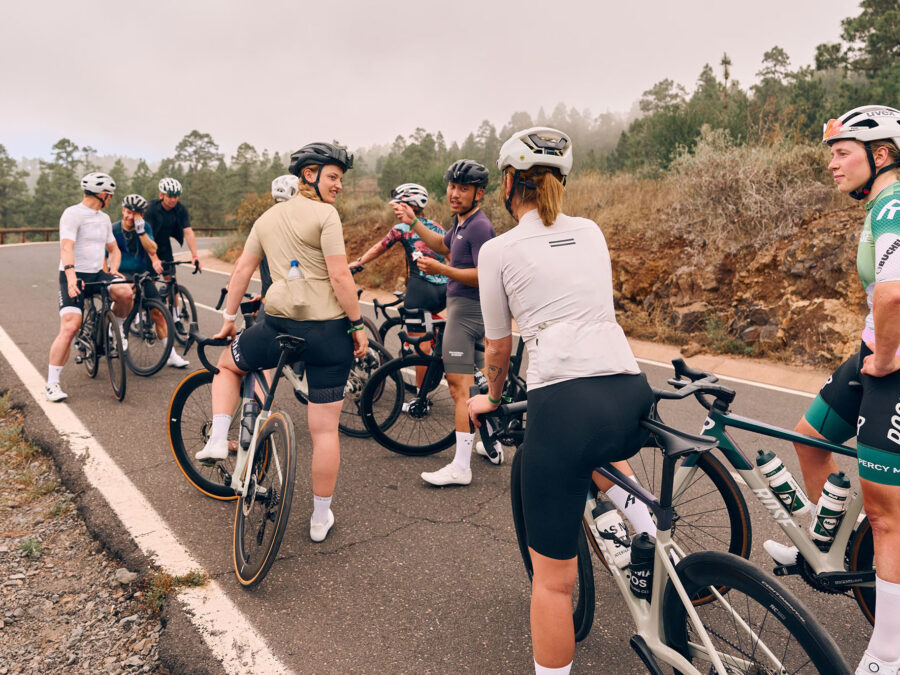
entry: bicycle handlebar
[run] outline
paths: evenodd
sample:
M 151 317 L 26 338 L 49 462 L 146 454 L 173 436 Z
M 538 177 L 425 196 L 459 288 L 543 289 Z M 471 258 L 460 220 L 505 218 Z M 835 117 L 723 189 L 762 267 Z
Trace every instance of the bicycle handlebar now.
M 216 310 L 220 310 L 223 305 L 229 289 L 223 287 L 220 292 L 220 295 L 215 307 Z M 242 296 L 251 300 L 254 296 L 250 293 L 245 292 Z
M 375 317 L 377 318 L 380 310 L 385 319 L 389 317 L 386 312 L 386 308 L 395 306 L 403 302 L 405 298 L 404 296 L 399 296 L 394 301 L 387 303 L 380 302 L 377 298 L 373 299 L 373 305 Z
M 199 265 L 199 260 L 194 261 L 161 261 L 164 268 L 170 271 L 174 271 L 175 266 L 180 265 L 190 265 L 194 267 L 192 274 L 196 274 L 200 272 Z
M 209 361 L 205 354 L 205 346 L 226 346 L 230 344 L 231 338 L 208 338 L 200 334 L 197 322 L 191 322 L 189 329 L 189 336 L 186 342 L 184 352 L 186 355 L 193 343 L 197 343 L 197 353 L 204 367 L 214 375 L 218 374 L 219 370 Z
M 689 367 L 682 358 L 672 359 L 676 377 L 667 380 L 667 383 L 679 390 L 675 392 L 654 389 L 654 394 L 660 393 L 657 399 L 680 399 L 692 394 L 703 407 L 710 411 L 717 402 L 726 409 L 734 400 L 736 393 L 733 389 L 716 383 L 719 378 L 714 374 Z M 710 401 L 705 395 L 712 395 L 716 401 Z M 681 378 L 686 377 L 690 382 Z

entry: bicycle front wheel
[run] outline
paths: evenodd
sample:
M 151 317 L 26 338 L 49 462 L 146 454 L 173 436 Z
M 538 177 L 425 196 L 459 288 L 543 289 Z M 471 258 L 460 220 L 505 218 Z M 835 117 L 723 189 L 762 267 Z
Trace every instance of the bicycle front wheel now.
M 128 344 L 125 354 L 128 367 L 137 375 L 146 377 L 155 374 L 164 366 L 174 343 L 174 328 L 170 313 L 162 302 L 154 298 L 149 298 L 135 303 L 123 326 L 123 330 L 128 339 Z M 158 333 L 164 325 L 166 333 L 164 337 L 159 337 Z M 157 320 L 162 322 L 158 327 Z
M 184 287 L 176 284 L 174 292 L 174 303 L 171 309 L 171 314 L 174 327 L 174 335 L 179 345 L 185 345 L 189 337 L 190 323 L 198 321 L 196 305 L 190 292 Z
M 698 667 L 701 672 L 713 672 L 711 656 L 700 640 L 701 630 L 708 635 L 715 651 L 729 673 L 830 673 L 839 675 L 850 672 L 839 650 L 827 633 L 796 597 L 772 578 L 742 558 L 721 552 L 699 552 L 686 557 L 675 566 L 678 577 L 692 600 L 709 594 L 711 588 L 728 587 L 730 593 L 696 608 L 701 626 L 693 625 L 671 579 L 667 583 L 663 601 L 663 627 L 666 643 Z
M 360 409 L 366 429 L 383 447 L 400 454 L 415 456 L 430 455 L 450 447 L 455 439 L 455 405 L 443 375 L 443 365 L 440 358 L 412 355 L 389 361 L 372 375 L 361 394 Z M 422 386 L 417 386 L 417 379 L 423 377 Z
M 97 346 L 99 342 L 96 338 L 97 334 L 97 326 L 100 317 L 92 298 L 87 298 L 85 304 L 82 325 L 76 339 L 76 344 L 81 356 L 82 362 L 89 377 L 95 378 L 99 369 L 99 356 Z
M 398 334 L 404 330 L 404 322 L 402 318 L 398 316 L 394 316 L 386 319 L 380 326 L 378 330 L 379 340 L 392 354 L 404 355 L 403 347 Z
M 275 560 L 286 526 L 291 506 L 295 474 L 296 451 L 294 431 L 290 417 L 280 412 L 275 412 L 262 425 L 257 441 L 257 447 L 249 478 L 245 483 L 247 493 L 239 498 L 236 505 L 233 544 L 235 571 L 239 581 L 244 587 L 252 587 L 260 583 Z
M 117 400 L 123 401 L 126 391 L 126 366 L 123 342 L 116 318 L 112 311 L 107 311 L 104 317 L 102 325 L 102 338 L 104 342 L 104 352 L 107 364 L 110 383 Z
M 874 543 L 872 531 L 868 518 L 864 518 L 857 527 L 849 545 L 848 558 L 850 571 L 868 571 L 874 569 Z M 875 618 L 876 596 L 875 590 L 874 586 L 857 586 L 853 588 L 854 597 L 860 609 L 870 624 L 874 625 Z
M 367 355 L 361 359 L 355 359 L 344 390 L 344 396 L 339 424 L 340 431 L 349 437 L 364 438 L 371 436 L 365 426 L 361 411 L 361 402 L 362 392 L 376 370 L 393 358 L 380 343 L 371 340 Z M 375 392 L 374 397 L 380 397 L 381 392 Z

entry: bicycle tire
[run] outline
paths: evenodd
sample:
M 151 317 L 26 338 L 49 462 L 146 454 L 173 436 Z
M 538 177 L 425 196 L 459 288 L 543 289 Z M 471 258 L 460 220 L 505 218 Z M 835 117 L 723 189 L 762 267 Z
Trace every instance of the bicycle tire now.
M 366 429 L 377 442 L 391 451 L 410 456 L 422 456 L 434 454 L 452 446 L 455 438 L 454 412 L 455 405 L 443 377 L 443 364 L 439 357 L 427 357 L 416 354 L 391 360 L 374 373 L 363 390 L 360 407 Z M 415 382 L 415 366 L 432 366 L 426 373 L 421 393 Z M 404 403 L 410 404 L 409 410 L 403 411 Z M 436 372 L 435 367 L 440 367 L 440 373 Z
M 97 327 L 99 314 L 91 297 L 85 300 L 85 309 L 81 327 L 79 333 L 78 339 L 82 362 L 89 377 L 95 378 L 99 369 L 99 361 L 97 333 Z
M 123 331 L 129 338 L 128 347 L 125 351 L 126 362 L 130 370 L 139 376 L 148 377 L 162 370 L 174 345 L 174 328 L 171 316 L 164 304 L 155 298 L 147 298 L 135 303 L 123 325 Z M 167 333 L 165 338 L 158 338 L 156 331 L 156 324 L 151 315 L 154 310 L 161 314 L 165 322 Z
M 234 472 L 236 455 L 229 452 L 229 457 L 213 466 L 202 464 L 194 459 L 194 455 L 204 447 L 209 438 L 212 424 L 212 408 L 211 385 L 213 376 L 210 371 L 203 369 L 188 374 L 175 389 L 169 404 L 167 425 L 169 442 L 176 463 L 188 482 L 205 495 L 218 500 L 233 500 L 238 497 L 230 486 L 231 476 Z M 233 416 L 228 436 L 229 444 L 237 448 L 239 433 L 240 414 L 238 409 Z
M 378 341 L 370 341 L 368 354 L 362 359 L 354 359 L 354 364 L 350 371 L 345 389 L 339 424 L 339 430 L 347 436 L 357 438 L 368 438 L 370 434 L 363 421 L 360 404 L 362 392 L 376 370 L 393 358 L 390 354 Z M 380 393 L 376 392 L 373 396 L 380 397 Z
M 848 546 L 848 567 L 850 571 L 867 571 L 874 568 L 874 545 L 872 529 L 867 516 L 858 525 Z M 853 590 L 854 599 L 870 624 L 874 625 L 875 619 L 876 595 L 874 586 L 869 587 L 855 586 Z
M 365 316 L 361 316 L 367 337 L 370 342 L 381 342 L 379 335 L 378 329 L 373 320 Z
M 173 321 L 175 338 L 179 345 L 184 346 L 189 338 L 189 334 L 190 324 L 198 321 L 196 305 L 192 296 L 188 289 L 180 285 L 175 285 L 174 295 L 169 295 L 170 302 L 175 302 L 170 312 Z
M 773 578 L 744 559 L 727 553 L 710 551 L 694 553 L 681 560 L 676 567 L 676 572 L 691 599 L 707 593 L 709 588 L 725 586 L 730 589 L 725 606 L 718 600 L 695 608 L 704 626 L 729 673 L 750 673 L 773 672 L 850 674 L 840 651 L 823 628 L 796 597 Z M 711 661 L 699 641 L 692 641 L 693 625 L 671 579 L 667 583 L 663 598 L 662 619 L 665 642 L 692 662 L 702 660 L 701 672 Z M 735 616 L 745 612 L 740 618 L 755 630 L 754 636 L 748 636 Z M 766 647 L 780 658 L 773 664 L 764 652 Z
M 400 356 L 408 354 L 409 350 L 404 348 L 398 334 L 404 330 L 404 320 L 399 316 L 393 316 L 387 318 L 378 328 L 379 341 L 392 353 Z
M 236 503 L 233 542 L 233 553 L 235 572 L 241 585 L 250 588 L 261 582 L 275 561 L 286 526 L 291 506 L 296 468 L 296 440 L 291 419 L 283 413 L 275 412 L 265 421 L 260 430 L 249 485 L 248 495 L 239 498 Z M 262 495 L 254 488 L 258 485 L 263 491 Z
M 595 591 L 593 569 L 587 539 L 583 531 L 579 530 L 577 554 L 577 581 L 573 596 L 573 624 L 576 643 L 584 640 L 589 633 L 593 622 L 595 607 Z M 516 452 L 512 462 L 510 482 L 510 494 L 513 518 L 518 547 L 529 581 L 533 579 L 533 568 L 527 542 L 527 534 L 525 525 L 521 489 L 521 453 Z
M 122 401 L 125 397 L 127 380 L 126 361 L 122 338 L 115 315 L 110 309 L 104 316 L 101 326 L 101 338 L 104 342 L 104 353 L 108 368 L 108 373 L 111 386 L 118 401 Z

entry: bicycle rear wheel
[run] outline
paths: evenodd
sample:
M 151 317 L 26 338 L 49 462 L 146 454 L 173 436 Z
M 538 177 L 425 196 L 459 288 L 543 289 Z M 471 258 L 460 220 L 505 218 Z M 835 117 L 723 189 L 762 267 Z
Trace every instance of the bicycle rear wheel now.
M 394 316 L 386 319 L 380 326 L 378 330 L 379 340 L 392 354 L 403 355 L 409 351 L 404 351 L 398 334 L 404 330 L 404 324 L 403 319 L 399 316 Z
M 796 597 L 767 574 L 738 556 L 717 552 L 693 553 L 678 563 L 675 571 L 691 599 L 708 595 L 710 588 L 725 586 L 730 588 L 728 595 L 696 608 L 701 624 L 729 673 L 827 673 L 838 675 L 851 673 L 839 650 L 827 633 Z M 667 583 L 663 600 L 663 629 L 666 643 L 683 655 L 703 672 L 713 672 L 710 656 L 700 641 L 699 628 L 693 625 L 671 579 Z
M 82 325 L 76 338 L 76 343 L 82 362 L 89 377 L 95 378 L 99 368 L 99 356 L 97 348 L 97 326 L 99 322 L 99 314 L 92 297 L 85 300 L 84 312 L 82 320 Z
M 874 569 L 874 545 L 872 529 L 867 517 L 859 523 L 848 547 L 849 571 L 868 571 Z M 874 586 L 855 586 L 853 590 L 854 597 L 860 609 L 868 621 L 873 625 L 875 620 L 876 595 Z
M 430 455 L 450 447 L 454 443 L 455 431 L 454 419 L 455 405 L 443 375 L 443 364 L 439 357 L 425 357 L 417 354 L 388 361 L 372 375 L 362 392 L 360 407 L 366 429 L 382 446 L 400 454 L 417 456 Z M 416 367 L 425 367 L 426 371 L 421 388 L 416 385 Z
M 104 315 L 101 327 L 101 338 L 104 342 L 104 353 L 108 368 L 109 379 L 115 396 L 120 402 L 124 399 L 126 391 L 126 362 L 122 337 L 115 316 L 111 310 Z
M 164 366 L 174 343 L 174 329 L 171 316 L 163 303 L 155 298 L 147 298 L 135 303 L 124 323 L 123 330 L 128 339 L 128 346 L 125 352 L 127 365 L 137 375 L 146 377 L 155 374 Z M 162 317 L 166 330 L 166 337 L 158 337 L 154 314 Z
M 239 498 L 236 505 L 233 544 L 235 573 L 243 586 L 252 587 L 260 583 L 275 560 L 286 526 L 292 500 L 295 473 L 296 451 L 294 431 L 290 418 L 281 412 L 275 412 L 262 425 L 257 441 L 257 447 L 247 486 L 247 493 Z
M 176 284 L 174 294 L 174 304 L 171 308 L 171 314 L 174 326 L 174 335 L 179 345 L 185 345 L 189 337 L 190 323 L 198 321 L 196 305 L 191 294 L 185 287 Z
M 595 589 L 591 557 L 584 531 L 579 529 L 577 556 L 577 578 L 573 596 L 573 622 L 576 641 L 582 641 L 589 633 L 593 622 L 595 607 Z M 529 581 L 533 579 L 533 568 L 527 541 L 527 534 L 524 517 L 521 487 L 521 452 L 516 452 L 512 461 L 510 491 L 513 519 L 520 553 Z
M 354 360 L 344 391 L 344 395 L 339 424 L 340 431 L 346 435 L 358 438 L 365 438 L 370 436 L 370 432 L 366 429 L 360 407 L 362 392 L 376 370 L 393 358 L 379 342 L 370 341 L 367 355 L 363 358 Z M 380 397 L 380 392 L 376 392 L 373 396 Z

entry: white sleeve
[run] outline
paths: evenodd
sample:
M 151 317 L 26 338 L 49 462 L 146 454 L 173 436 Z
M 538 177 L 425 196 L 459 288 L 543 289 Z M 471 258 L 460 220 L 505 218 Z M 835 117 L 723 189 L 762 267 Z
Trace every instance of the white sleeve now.
M 113 243 L 111 244 L 116 244 L 116 240 L 113 233 L 111 220 L 107 215 L 107 234 L 106 243 L 108 244 Z
M 76 241 L 81 220 L 73 209 L 67 208 L 62 214 L 60 218 L 60 240 L 65 239 Z
M 502 246 L 497 245 L 500 240 L 496 238 L 484 243 L 479 253 L 478 268 L 478 274 L 480 301 L 485 328 L 486 339 L 495 340 L 511 335 L 511 316 L 506 291 L 502 281 Z

